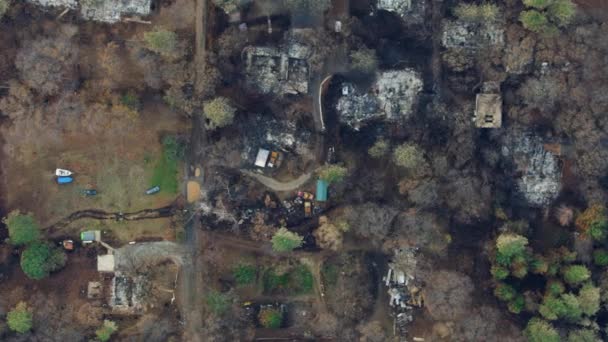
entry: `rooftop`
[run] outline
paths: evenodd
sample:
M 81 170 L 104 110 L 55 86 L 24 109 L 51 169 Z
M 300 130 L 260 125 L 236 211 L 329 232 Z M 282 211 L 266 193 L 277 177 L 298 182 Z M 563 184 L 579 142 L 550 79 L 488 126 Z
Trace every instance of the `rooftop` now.
M 500 128 L 502 125 L 502 97 L 498 94 L 477 94 L 476 98 L 475 119 L 475 125 L 480 128 Z
M 105 255 L 101 255 L 97 257 L 97 270 L 100 272 L 114 272 L 115 268 L 115 259 L 113 254 L 107 254 Z

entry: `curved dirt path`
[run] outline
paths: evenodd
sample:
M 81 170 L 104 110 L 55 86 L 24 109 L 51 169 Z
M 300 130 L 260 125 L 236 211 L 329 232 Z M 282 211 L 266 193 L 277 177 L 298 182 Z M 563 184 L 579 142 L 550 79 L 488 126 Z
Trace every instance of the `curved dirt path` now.
M 313 172 L 306 173 L 299 176 L 299 177 L 288 182 L 280 182 L 272 178 L 258 174 L 257 173 L 245 170 L 241 170 L 241 173 L 254 179 L 274 191 L 283 192 L 292 191 L 302 187 L 305 183 L 309 181 L 313 174 Z

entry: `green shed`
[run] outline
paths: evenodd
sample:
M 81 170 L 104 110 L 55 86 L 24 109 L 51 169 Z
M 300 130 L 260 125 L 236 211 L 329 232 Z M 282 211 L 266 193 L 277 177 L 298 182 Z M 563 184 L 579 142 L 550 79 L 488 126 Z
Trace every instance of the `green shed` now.
M 328 183 L 324 180 L 320 179 L 317 181 L 316 194 L 316 201 L 322 202 L 327 201 Z

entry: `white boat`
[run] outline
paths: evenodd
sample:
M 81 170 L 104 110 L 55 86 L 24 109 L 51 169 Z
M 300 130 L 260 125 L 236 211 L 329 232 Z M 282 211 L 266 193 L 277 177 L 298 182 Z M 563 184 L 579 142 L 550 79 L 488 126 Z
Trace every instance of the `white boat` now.
M 68 170 L 62 169 L 57 168 L 55 171 L 55 175 L 61 177 L 69 176 L 73 174 L 73 172 Z

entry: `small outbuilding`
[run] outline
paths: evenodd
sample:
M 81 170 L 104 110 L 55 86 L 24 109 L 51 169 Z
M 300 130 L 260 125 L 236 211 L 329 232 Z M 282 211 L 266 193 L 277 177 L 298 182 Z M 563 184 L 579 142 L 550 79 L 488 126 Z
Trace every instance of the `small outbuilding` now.
M 100 241 L 101 239 L 101 233 L 98 229 L 93 231 L 88 231 L 82 232 L 80 236 L 83 244 L 91 243 L 95 241 Z
M 500 128 L 502 125 L 502 97 L 498 94 L 477 94 L 476 100 L 475 121 L 476 126 L 480 128 Z
M 327 201 L 328 183 L 327 181 L 320 179 L 317 181 L 316 194 L 316 201 L 320 202 L 324 202 Z
M 258 152 L 256 157 L 255 166 L 262 168 L 266 167 L 266 164 L 268 160 L 269 154 L 270 156 L 270 151 L 266 149 L 260 148 Z

